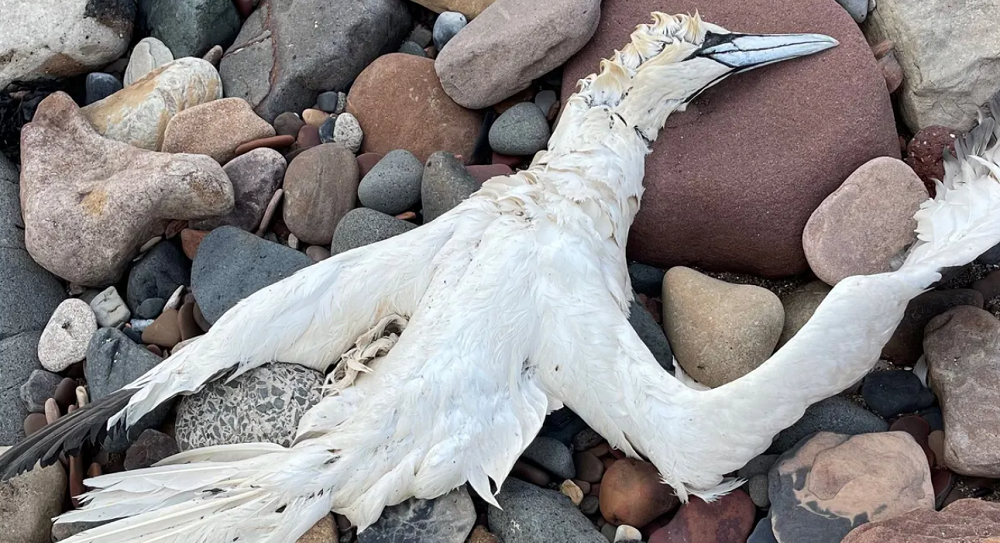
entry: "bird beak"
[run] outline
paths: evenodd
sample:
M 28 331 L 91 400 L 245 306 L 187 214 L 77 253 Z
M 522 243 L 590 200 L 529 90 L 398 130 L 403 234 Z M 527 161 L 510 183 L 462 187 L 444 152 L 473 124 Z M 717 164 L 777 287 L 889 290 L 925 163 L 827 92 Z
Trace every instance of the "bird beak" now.
M 744 34 L 732 33 L 726 34 L 708 32 L 700 49 L 693 56 L 707 58 L 728 66 L 734 71 L 745 71 L 781 61 L 813 54 L 839 45 L 838 41 L 828 36 L 819 34 Z

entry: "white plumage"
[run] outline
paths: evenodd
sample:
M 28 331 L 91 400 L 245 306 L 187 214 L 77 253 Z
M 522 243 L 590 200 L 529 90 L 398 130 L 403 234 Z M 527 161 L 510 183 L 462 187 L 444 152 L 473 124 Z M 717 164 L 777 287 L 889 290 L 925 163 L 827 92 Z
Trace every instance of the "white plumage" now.
M 467 482 L 488 503 L 540 428 L 547 413 L 566 404 L 625 454 L 647 457 L 683 500 L 694 494 L 710 500 L 739 484 L 723 477 L 766 449 L 775 434 L 798 419 L 809 404 L 842 391 L 867 373 L 900 320 L 907 302 L 939 279 L 939 268 L 965 264 L 1000 240 L 1000 170 L 991 120 L 985 118 L 931 200 L 917 213 L 920 239 L 897 272 L 848 278 L 835 287 L 801 331 L 764 364 L 745 377 L 713 390 L 693 389 L 662 370 L 626 320 L 631 293 L 625 258 L 626 237 L 641 200 L 644 156 L 668 115 L 729 74 L 832 47 L 836 41 L 819 35 L 754 36 L 734 34 L 694 17 L 655 14 L 653 24 L 639 26 L 628 45 L 586 80 L 568 103 L 546 151 L 539 153 L 528 170 L 487 181 L 479 192 L 430 224 L 391 239 L 333 257 L 249 297 L 226 314 L 209 333 L 125 388 L 136 391 L 120 416 L 129 424 L 176 395 L 195 393 L 216 378 L 235 375 L 274 360 L 328 370 L 355 346 L 342 367 L 346 380 L 303 418 L 294 447 L 250 443 L 183 452 L 151 468 L 93 478 L 83 508 L 63 515 L 58 522 L 120 520 L 73 536 L 66 543 L 204 541 L 293 542 L 331 510 L 345 515 L 362 530 L 377 520 L 384 508 L 412 497 L 435 498 Z M 60 442 L 43 434 L 0 458 L 4 475 L 58 455 Z M 406 330 L 378 345 L 378 335 L 390 322 Z

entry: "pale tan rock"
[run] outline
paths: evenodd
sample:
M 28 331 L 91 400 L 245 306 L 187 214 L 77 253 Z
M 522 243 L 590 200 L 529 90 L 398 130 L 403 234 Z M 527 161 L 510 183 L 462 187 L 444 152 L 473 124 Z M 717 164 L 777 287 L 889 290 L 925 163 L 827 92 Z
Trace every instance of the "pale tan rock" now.
M 123 77 L 123 85 L 127 87 L 150 72 L 174 60 L 173 55 L 168 47 L 155 37 L 150 36 L 139 41 L 133 49 Z
M 185 57 L 156 68 L 130 85 L 106 98 L 82 108 L 81 112 L 100 134 L 108 138 L 149 150 L 159 150 L 162 144 L 164 131 L 171 118 L 185 109 L 222 98 L 222 82 L 214 66 L 201 58 Z
M 60 463 L 43 468 L 37 466 L 32 470 L 6 481 L 0 482 L 0 541 L 14 543 L 50 543 L 52 519 L 63 511 L 62 505 L 68 487 L 66 472 Z M 6 452 L 9 447 L 0 447 L 0 454 Z
M 311 108 L 303 110 L 301 117 L 306 124 L 318 128 L 323 124 L 330 115 L 327 113 L 318 109 L 313 109 Z
M 307 532 L 297 540 L 297 543 L 334 543 L 338 540 L 337 535 L 336 526 L 332 514 L 328 514 L 318 522 Z
M 51 372 L 61 372 L 73 364 L 83 360 L 92 335 L 98 330 L 96 315 L 88 303 L 78 298 L 69 298 L 61 303 L 56 309 L 42 333 L 38 345 L 38 358 L 44 368 Z
M 924 347 L 930 384 L 940 402 L 944 419 L 944 464 L 955 473 L 973 476 L 1000 477 L 1000 420 L 997 416 L 997 407 L 1000 403 L 1000 382 L 997 378 L 1000 373 L 1000 321 L 989 312 L 973 306 L 958 306 L 932 319 L 925 328 Z
M 851 275 L 867 275 L 891 271 L 890 261 L 916 239 L 914 214 L 929 196 L 922 182 L 909 166 L 900 160 L 888 157 L 878 157 L 864 164 L 848 177 L 840 187 L 826 198 L 812 214 L 803 231 L 803 247 L 808 263 L 817 277 L 832 285 Z
M 23 128 L 21 136 L 22 169 L 20 186 L 25 228 L 25 243 L 30 254 L 41 266 L 72 283 L 88 286 L 102 286 L 115 282 L 146 240 L 161 234 L 171 219 L 188 220 L 224 215 L 234 208 L 233 188 L 221 166 L 209 157 L 200 155 L 156 153 L 101 137 L 86 120 L 71 98 L 57 91 L 39 104 L 32 122 Z
M 165 129 L 162 147 L 162 152 L 202 154 L 210 156 L 220 163 L 225 164 L 234 158 L 236 148 L 250 141 L 275 136 L 275 131 L 271 124 L 259 117 L 243 98 L 224 98 L 191 107 L 180 112 L 170 119 Z
M 449 11 L 453 11 L 461 13 L 471 20 L 492 4 L 496 0 L 413 0 L 417 3 L 438 13 Z
M 573 504 L 579 506 L 585 496 L 581 488 L 571 480 L 567 479 L 561 483 L 559 488 L 561 493 L 569 497 Z
M 687 374 L 702 384 L 711 387 L 716 387 L 736 379 L 755 369 L 771 355 L 782 331 L 784 320 L 784 313 L 780 300 L 768 290 L 752 285 L 734 285 L 712 278 L 686 267 L 673 267 L 665 273 L 662 290 L 664 329 L 677 360 Z
M 819 305 L 830 291 L 832 287 L 821 281 L 813 281 L 799 287 L 781 299 L 785 315 L 783 329 L 776 347 L 781 347 L 799 331 L 811 317 Z

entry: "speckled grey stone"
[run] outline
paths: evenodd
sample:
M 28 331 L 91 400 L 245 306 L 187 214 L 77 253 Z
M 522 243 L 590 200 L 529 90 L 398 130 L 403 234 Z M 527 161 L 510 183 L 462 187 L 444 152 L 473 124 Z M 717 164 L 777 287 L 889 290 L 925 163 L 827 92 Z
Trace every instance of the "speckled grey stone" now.
M 551 437 L 539 436 L 533 440 L 522 454 L 522 458 L 528 459 L 562 479 L 572 479 L 576 477 L 576 471 L 571 452 L 568 447 L 561 442 Z
M 479 188 L 478 184 L 462 163 L 457 160 L 453 154 L 445 151 L 439 151 L 432 154 L 425 163 L 421 186 L 421 197 L 423 208 L 423 215 L 425 224 L 433 220 L 456 206 Z
M 44 413 L 44 402 L 53 396 L 56 388 L 62 380 L 62 377 L 57 374 L 41 369 L 37 369 L 32 371 L 27 381 L 22 384 L 19 390 L 20 397 L 28 411 L 32 413 Z
M 135 316 L 140 319 L 155 319 L 162 313 L 166 300 L 162 298 L 152 298 L 148 298 L 138 305 L 135 314 Z
M 126 295 L 126 301 L 130 310 L 134 312 L 143 301 L 149 298 L 157 298 L 168 299 L 179 286 L 190 284 L 190 262 L 179 247 L 171 241 L 164 241 L 157 244 L 134 265 L 129 274 Z
M 489 142 L 492 149 L 501 154 L 518 156 L 531 155 L 546 147 L 550 134 L 550 128 L 545 115 L 538 106 L 531 102 L 517 103 L 498 117 L 490 129 L 489 134 Z
M 507 478 L 496 498 L 502 509 L 491 507 L 487 509 L 489 530 L 506 543 L 532 542 L 557 543 L 608 543 L 605 538 L 573 503 L 568 497 L 557 491 L 541 488 L 514 478 Z
M 347 213 L 338 224 L 333 235 L 331 253 L 336 254 L 384 240 L 406 232 L 417 227 L 417 225 L 368 208 L 355 208 Z
M 663 269 L 643 264 L 635 262 L 629 264 L 628 270 L 633 289 L 638 293 L 644 294 L 651 297 L 660 297 L 662 293 L 662 285 L 665 273 Z
M 385 155 L 364 177 L 359 184 L 358 194 L 361 205 L 389 215 L 397 215 L 410 209 L 421 200 L 421 182 L 423 174 L 423 164 L 411 152 L 404 150 L 393 150 Z
M 766 509 L 770 506 L 770 502 L 768 492 L 768 476 L 765 474 L 758 474 L 751 477 L 747 484 L 747 491 L 751 499 L 756 506 L 762 509 Z
M 447 11 L 440 14 L 435 21 L 432 33 L 433 42 L 438 51 L 441 51 L 452 38 L 468 24 L 468 21 L 462 13 Z
M 342 113 L 336 116 L 334 124 L 334 141 L 350 149 L 354 154 L 360 150 L 364 136 L 363 130 L 355 116 L 350 113 Z
M 841 396 L 832 396 L 807 408 L 803 417 L 792 426 L 779 433 L 774 439 L 767 453 L 772 454 L 781 454 L 795 446 L 802 439 L 816 432 L 825 431 L 839 434 L 852 435 L 887 431 L 889 426 L 884 419 Z
M 644 306 L 637 299 L 633 299 L 630 305 L 629 321 L 633 328 L 656 359 L 660 366 L 672 374 L 674 372 L 672 351 L 668 340 L 662 328 Z
M 0 341 L 0 374 L 4 383 L 0 388 L 0 446 L 10 446 L 24 439 L 22 423 L 29 413 L 20 395 L 19 385 L 27 381 L 34 370 L 42 369 L 37 357 L 37 344 L 41 333 L 37 331 L 18 334 Z
M 464 543 L 475 525 L 476 515 L 474 505 L 466 487 L 463 486 L 445 495 L 433 500 L 410 499 L 398 505 L 387 507 L 378 521 L 363 532 L 358 534 L 359 543 Z
M 293 364 L 271 363 L 252 370 L 228 383 L 221 380 L 212 383 L 199 393 L 181 398 L 178 403 L 175 435 L 181 451 L 194 448 L 236 443 L 269 442 L 290 446 L 299 420 L 304 413 L 321 399 L 324 377 L 322 373 Z

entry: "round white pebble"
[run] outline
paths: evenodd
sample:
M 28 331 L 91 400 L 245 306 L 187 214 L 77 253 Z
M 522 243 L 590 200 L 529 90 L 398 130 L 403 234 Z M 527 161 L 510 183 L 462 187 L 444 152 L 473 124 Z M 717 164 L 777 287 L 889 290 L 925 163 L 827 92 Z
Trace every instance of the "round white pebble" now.
M 360 149 L 363 138 L 363 131 L 357 119 L 351 113 L 342 113 L 336 117 L 334 132 L 334 141 L 343 145 L 356 154 Z

